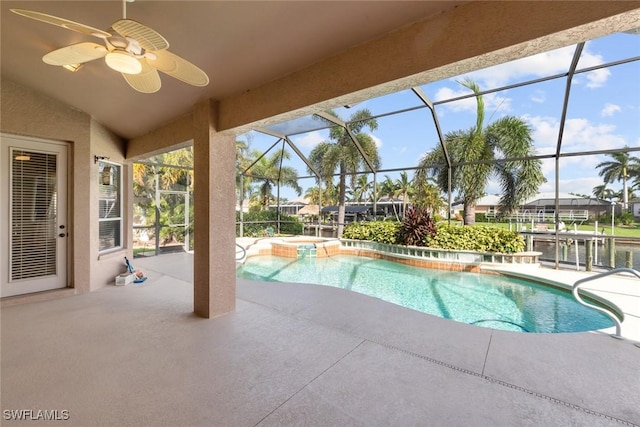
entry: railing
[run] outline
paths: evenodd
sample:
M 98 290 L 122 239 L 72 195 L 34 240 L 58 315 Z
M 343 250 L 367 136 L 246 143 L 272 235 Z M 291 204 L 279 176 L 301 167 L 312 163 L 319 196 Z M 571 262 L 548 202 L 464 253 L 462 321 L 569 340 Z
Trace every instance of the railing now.
M 604 308 L 585 302 L 579 295 L 579 287 L 584 283 L 602 278 L 613 274 L 624 273 L 629 273 L 634 275 L 640 279 L 640 273 L 634 269 L 628 268 L 619 268 L 613 270 L 601 273 L 585 278 L 577 280 L 573 286 L 572 292 L 577 301 L 584 306 L 591 308 L 604 314 L 613 320 L 616 326 L 616 332 L 614 337 L 618 338 L 622 338 L 621 331 L 621 321 L 613 312 Z
M 552 223 L 556 221 L 556 214 L 555 210 L 521 210 L 503 216 L 504 220 L 509 220 L 527 223 L 532 221 L 539 222 L 550 222 Z M 589 216 L 589 210 L 558 210 L 558 220 L 562 221 L 577 222 L 581 222 L 587 220 Z M 499 213 L 494 211 L 485 213 L 486 218 L 493 219 L 499 216 Z

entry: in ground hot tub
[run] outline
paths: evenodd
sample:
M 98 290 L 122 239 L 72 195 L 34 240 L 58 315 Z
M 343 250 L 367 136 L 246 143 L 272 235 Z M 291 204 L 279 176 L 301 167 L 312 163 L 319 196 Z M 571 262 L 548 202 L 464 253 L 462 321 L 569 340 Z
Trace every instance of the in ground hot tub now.
M 316 257 L 321 258 L 339 254 L 341 244 L 338 239 L 329 239 L 309 237 L 294 237 L 271 242 L 271 251 L 272 255 L 291 258 L 308 257 Z

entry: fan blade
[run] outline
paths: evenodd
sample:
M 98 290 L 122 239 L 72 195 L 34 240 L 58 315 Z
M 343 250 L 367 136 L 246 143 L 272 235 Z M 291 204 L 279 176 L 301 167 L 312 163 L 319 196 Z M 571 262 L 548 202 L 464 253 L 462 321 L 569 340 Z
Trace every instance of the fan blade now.
M 50 65 L 55 65 L 60 66 L 64 65 L 85 63 L 103 57 L 107 54 L 107 50 L 104 46 L 90 42 L 82 42 L 55 50 L 47 54 L 42 58 L 44 62 Z
M 156 70 L 148 64 L 146 60 L 141 59 L 142 69 L 141 73 L 137 74 L 129 74 L 121 73 L 129 85 L 136 90 L 143 93 L 153 93 L 158 91 L 161 86 L 160 76 Z
M 36 20 L 65 28 L 77 32 L 102 38 L 107 38 L 111 36 L 111 34 L 102 30 L 82 24 L 62 18 L 38 12 L 21 9 L 11 9 L 11 11 L 19 15 Z
M 112 28 L 123 37 L 129 37 L 135 39 L 143 49 L 150 51 L 154 51 L 169 48 L 169 43 L 164 37 L 154 30 L 144 25 L 132 20 L 126 19 L 116 21 L 112 24 Z
M 209 78 L 205 72 L 190 62 L 166 50 L 153 52 L 157 56 L 155 60 L 148 59 L 148 63 L 160 71 L 184 82 L 196 86 L 206 86 L 209 82 Z

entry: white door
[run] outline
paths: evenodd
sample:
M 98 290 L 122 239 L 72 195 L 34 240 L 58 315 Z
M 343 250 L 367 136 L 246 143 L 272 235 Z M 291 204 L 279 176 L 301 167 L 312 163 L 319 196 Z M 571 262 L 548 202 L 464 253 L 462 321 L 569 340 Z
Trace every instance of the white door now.
M 4 297 L 67 287 L 67 243 L 68 237 L 67 208 L 67 144 L 2 134 L 0 139 L 0 295 Z

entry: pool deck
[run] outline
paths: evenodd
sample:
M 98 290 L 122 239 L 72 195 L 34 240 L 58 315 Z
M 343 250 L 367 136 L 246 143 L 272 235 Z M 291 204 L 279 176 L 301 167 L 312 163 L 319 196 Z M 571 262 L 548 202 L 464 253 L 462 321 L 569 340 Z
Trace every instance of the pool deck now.
M 150 279 L 140 285 L 112 286 L 88 294 L 3 308 L 1 313 L 2 341 L 2 409 L 68 409 L 71 419 L 36 425 L 113 426 L 396 426 L 419 425 L 446 426 L 565 426 L 640 426 L 640 349 L 629 339 L 615 339 L 603 332 L 560 334 L 527 334 L 482 328 L 442 319 L 341 289 L 323 286 L 237 280 L 237 307 L 233 313 L 214 319 L 201 319 L 192 315 L 192 254 L 173 254 L 134 260 L 134 266 L 144 270 Z M 628 315 L 639 316 L 639 287 L 630 285 L 627 278 L 615 277 L 603 292 L 614 293 L 629 301 Z M 531 274 L 544 274 L 558 281 L 564 272 L 542 269 Z M 23 421 L 3 421 L 3 425 L 28 425 Z M 566 272 L 567 279 L 574 282 L 577 272 Z

